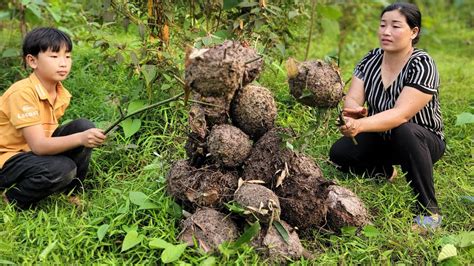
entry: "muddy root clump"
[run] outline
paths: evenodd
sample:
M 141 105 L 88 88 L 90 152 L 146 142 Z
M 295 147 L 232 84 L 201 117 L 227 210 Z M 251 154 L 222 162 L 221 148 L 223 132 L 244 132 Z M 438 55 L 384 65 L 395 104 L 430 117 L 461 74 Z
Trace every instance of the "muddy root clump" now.
M 235 167 L 241 165 L 248 156 L 249 156 L 252 149 L 252 143 L 247 135 L 238 128 L 227 124 L 223 124 L 214 126 L 211 131 L 207 140 L 207 146 L 212 157 L 220 164 L 226 167 Z
M 290 93 L 294 96 L 296 100 L 303 104 L 314 107 L 335 107 L 342 98 L 344 84 L 338 69 L 331 64 L 320 60 L 308 61 L 297 64 L 297 72 L 293 73 L 289 73 L 289 81 Z
M 325 180 L 320 169 L 310 157 L 300 154 L 294 153 L 288 162 L 288 166 L 284 177 L 277 177 L 282 181 L 278 181 L 274 192 L 279 196 L 280 203 L 282 210 L 282 218 L 290 224 L 298 228 L 304 233 L 309 233 L 310 230 L 323 226 L 325 222 L 327 211 L 327 207 L 325 203 L 326 195 L 325 187 L 333 183 Z
M 237 92 L 231 105 L 231 116 L 233 123 L 237 125 L 243 131 L 255 140 L 259 138 L 274 126 L 274 122 L 277 115 L 277 108 L 272 93 L 267 89 L 263 87 L 254 85 L 248 85 Z
M 234 191 L 238 188 L 238 177 L 231 173 L 224 173 L 219 170 L 208 167 L 196 168 L 190 165 L 188 161 L 184 160 L 180 160 L 173 164 L 167 176 L 167 191 L 169 195 L 178 200 L 185 206 L 192 210 L 196 207 L 204 207 L 223 208 L 223 203 L 232 199 Z
M 278 198 L 273 191 L 263 186 L 258 184 L 254 184 L 246 182 L 238 188 L 234 195 L 234 201 L 250 213 L 247 216 L 253 221 L 256 217 L 262 224 L 267 224 L 274 220 L 278 221 L 280 218 L 280 206 Z
M 337 185 L 332 185 L 327 188 L 327 195 L 326 204 L 328 207 L 328 215 L 327 213 L 328 227 L 334 231 L 339 232 L 342 227 L 349 226 L 361 227 L 370 223 L 367 210 L 361 199 L 354 193 L 348 189 Z
M 258 252 L 275 263 L 279 263 L 304 257 L 311 260 L 314 257 L 303 247 L 296 230 L 284 221 L 280 220 L 279 222 L 284 229 L 288 234 L 288 238 L 286 242 L 273 224 L 266 231 L 262 230 L 258 238 L 251 242 L 252 244 Z
M 204 252 L 208 253 L 218 251 L 218 246 L 225 242 L 230 242 L 236 240 L 239 235 L 238 229 L 235 223 L 228 216 L 213 209 L 204 208 L 206 209 L 199 209 L 182 223 L 182 230 L 177 238 L 190 246 L 194 246 L 195 241 Z
M 244 180 L 261 180 L 265 182 L 265 186 L 271 189 L 274 187 L 274 178 L 280 170 L 284 168 L 286 159 L 291 155 L 291 150 L 283 147 L 283 139 L 287 136 L 292 136 L 293 134 L 290 129 L 278 128 L 273 128 L 265 134 L 256 142 L 250 155 L 244 163 L 242 176 Z

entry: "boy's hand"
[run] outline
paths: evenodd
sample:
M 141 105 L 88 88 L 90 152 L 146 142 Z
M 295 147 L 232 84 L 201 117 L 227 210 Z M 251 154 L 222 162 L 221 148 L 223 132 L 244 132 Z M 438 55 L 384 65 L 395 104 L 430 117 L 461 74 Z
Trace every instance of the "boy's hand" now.
M 343 116 L 352 118 L 357 119 L 365 117 L 368 115 L 368 110 L 364 107 L 359 107 L 355 108 L 344 108 L 343 111 Z
M 106 134 L 103 134 L 103 130 L 98 128 L 92 128 L 82 132 L 81 137 L 81 144 L 86 147 L 90 148 L 94 148 L 100 146 L 104 142 L 106 138 Z

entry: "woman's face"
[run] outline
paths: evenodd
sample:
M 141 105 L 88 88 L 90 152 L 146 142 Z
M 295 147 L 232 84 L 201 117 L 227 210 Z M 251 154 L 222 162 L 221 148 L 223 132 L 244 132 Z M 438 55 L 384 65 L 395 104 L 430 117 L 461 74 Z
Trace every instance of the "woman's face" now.
M 411 29 L 406 21 L 406 17 L 401 14 L 399 10 L 392 10 L 384 13 L 381 18 L 378 33 L 381 48 L 387 52 L 398 52 L 412 47 L 412 40 L 417 36 L 418 32 L 418 27 Z

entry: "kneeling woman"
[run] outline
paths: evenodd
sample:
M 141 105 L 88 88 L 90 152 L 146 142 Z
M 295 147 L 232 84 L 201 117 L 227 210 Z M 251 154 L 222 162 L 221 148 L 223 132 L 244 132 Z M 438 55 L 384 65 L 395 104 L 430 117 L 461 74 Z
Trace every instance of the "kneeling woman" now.
M 340 170 L 375 177 L 379 176 L 390 178 L 396 175 L 393 165 L 400 165 L 416 195 L 424 215 L 415 216 L 415 221 L 419 226 L 435 228 L 441 224 L 440 212 L 435 195 L 433 176 L 433 165 L 444 153 L 445 145 L 439 98 L 439 75 L 433 59 L 425 52 L 414 47 L 419 38 L 421 26 L 421 13 L 415 5 L 404 3 L 396 3 L 387 7 L 382 11 L 378 33 L 380 47 L 369 52 L 356 66 L 349 91 L 345 99 L 343 113 L 345 124 L 339 128 L 344 136 L 333 145 L 330 151 L 330 160 L 339 166 Z M 351 137 L 356 137 L 358 145 L 353 144 Z M 366 102 L 368 108 L 363 107 Z

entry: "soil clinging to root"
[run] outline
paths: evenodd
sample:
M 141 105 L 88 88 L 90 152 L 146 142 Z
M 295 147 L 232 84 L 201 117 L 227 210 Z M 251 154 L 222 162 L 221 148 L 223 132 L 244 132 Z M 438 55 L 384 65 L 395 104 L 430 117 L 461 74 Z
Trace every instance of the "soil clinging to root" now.
M 327 217 L 328 221 L 328 227 L 335 231 L 340 231 L 341 228 L 345 226 L 350 226 L 361 227 L 370 223 L 367 209 L 361 199 L 354 193 L 348 189 L 337 185 L 332 185 L 327 188 L 327 195 L 326 204 L 328 207 L 328 213 Z
M 296 99 L 296 100 L 306 105 L 316 107 L 335 107 L 342 98 L 344 84 L 337 68 L 331 64 L 320 60 L 314 61 L 307 61 L 297 64 L 298 71 L 297 75 L 288 78 L 290 92 Z
M 282 218 L 290 224 L 298 228 L 302 231 L 308 232 L 312 229 L 316 229 L 324 225 L 327 211 L 327 207 L 325 203 L 326 195 L 325 189 L 331 182 L 325 180 L 320 169 L 311 158 L 302 154 L 298 154 L 294 153 L 288 165 L 288 173 L 279 186 L 275 188 L 275 192 L 279 197 L 282 210 Z
M 225 41 L 224 43 L 209 48 L 199 49 L 194 49 L 186 56 L 185 77 L 185 83 L 194 91 L 199 93 L 205 97 L 223 97 L 227 100 L 231 99 L 237 89 L 251 82 L 258 76 L 262 69 L 263 64 L 263 60 L 257 53 L 255 49 L 249 48 L 247 44 L 236 41 Z
M 187 160 L 180 160 L 173 164 L 167 176 L 167 191 L 169 195 L 182 202 L 182 204 L 193 210 L 196 206 L 201 207 L 206 207 L 223 208 L 223 203 L 232 199 L 234 191 L 238 188 L 238 177 L 230 172 L 224 173 L 218 169 L 211 167 L 196 168 L 190 165 Z
M 248 136 L 238 128 L 227 124 L 221 124 L 213 127 L 209 135 L 207 142 L 208 149 L 213 159 L 220 164 L 227 167 L 235 167 L 241 165 L 248 156 L 249 156 L 252 149 L 252 143 Z
M 228 216 L 213 209 L 206 208 L 202 209 L 199 209 L 182 223 L 182 231 L 178 237 L 180 241 L 186 242 L 189 246 L 194 246 L 194 241 L 196 241 L 202 250 L 209 253 L 217 251 L 219 245 L 225 242 L 230 242 L 236 240 L 239 235 L 238 227 Z
M 274 126 L 274 122 L 277 115 L 277 108 L 271 91 L 264 87 L 253 85 L 247 85 L 247 86 L 239 90 L 236 94 L 231 105 L 231 117 L 234 124 L 236 125 L 255 140 L 259 138 L 270 129 Z
M 254 246 L 256 250 L 268 258 L 274 263 L 283 262 L 290 259 L 298 259 L 303 256 L 309 259 L 312 258 L 311 254 L 303 247 L 299 237 L 295 229 L 288 224 L 284 221 L 280 219 L 280 223 L 288 234 L 288 238 L 286 242 L 273 224 L 266 230 L 262 230 L 258 238 L 252 241 L 252 246 Z
M 272 221 L 280 219 L 280 206 L 278 198 L 273 191 L 263 186 L 258 184 L 254 184 L 245 182 L 237 190 L 234 195 L 234 201 L 250 212 L 249 216 L 252 221 L 255 216 L 261 223 L 267 224 Z
M 265 186 L 272 189 L 274 185 L 276 173 L 283 169 L 287 160 L 291 154 L 291 150 L 282 147 L 283 139 L 284 136 L 293 134 L 289 129 L 279 128 L 272 128 L 257 141 L 254 146 L 250 155 L 244 163 L 242 176 L 244 180 L 261 180 L 265 182 Z

